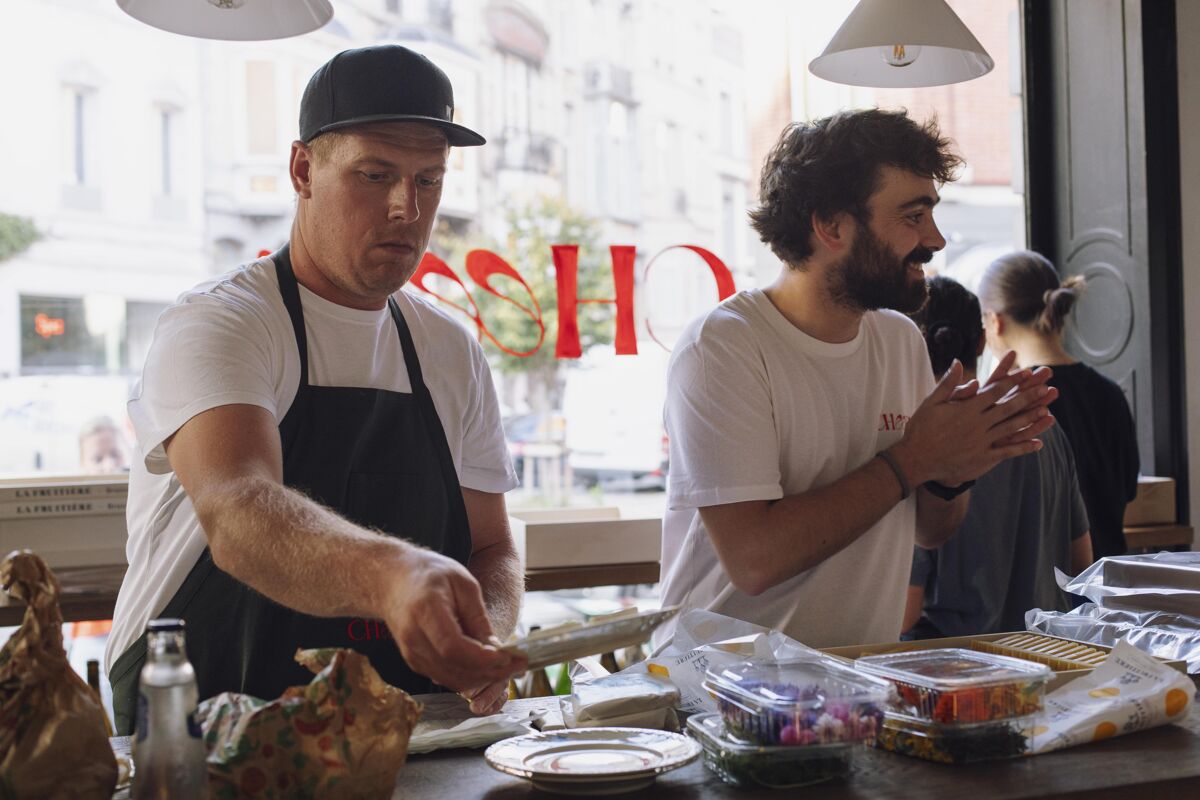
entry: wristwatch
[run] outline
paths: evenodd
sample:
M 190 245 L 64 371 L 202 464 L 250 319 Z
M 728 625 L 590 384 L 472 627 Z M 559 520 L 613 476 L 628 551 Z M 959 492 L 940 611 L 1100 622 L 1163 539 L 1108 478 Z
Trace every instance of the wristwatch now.
M 930 480 L 922 484 L 925 489 L 935 496 L 943 500 L 948 501 L 952 500 L 964 492 L 968 490 L 975 484 L 974 480 L 967 481 L 956 486 L 948 486 L 939 482 Z

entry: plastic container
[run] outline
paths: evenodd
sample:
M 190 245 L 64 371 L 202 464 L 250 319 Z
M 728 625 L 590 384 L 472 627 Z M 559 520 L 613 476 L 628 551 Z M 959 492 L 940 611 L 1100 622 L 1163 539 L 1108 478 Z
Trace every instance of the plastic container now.
M 703 686 L 715 699 L 729 735 L 745 743 L 768 746 L 807 746 L 845 742 L 861 742 L 873 739 L 882 721 L 883 713 L 894 693 L 886 681 L 860 674 L 849 667 L 828 660 L 759 661 L 750 660 L 707 671 Z
M 1009 657 L 963 649 L 935 649 L 861 657 L 854 664 L 860 671 L 889 680 L 897 687 L 901 700 L 901 712 L 916 720 L 943 724 L 988 722 L 1022 717 L 1040 712 L 1043 708 L 1045 687 L 1053 672 L 1045 665 Z
M 705 764 L 725 782 L 735 786 L 791 789 L 841 778 L 851 772 L 853 753 L 862 746 L 849 742 L 810 745 L 806 747 L 786 746 L 767 747 L 743 743 L 729 736 L 720 713 L 710 712 L 690 716 L 687 722 L 688 731 L 703 747 Z
M 931 761 L 952 764 L 963 764 L 1022 756 L 1030 750 L 1029 733 L 1038 717 L 1034 715 L 992 722 L 969 724 L 945 724 L 917 721 L 902 715 L 886 714 L 881 729 L 875 741 L 876 746 L 887 751 Z

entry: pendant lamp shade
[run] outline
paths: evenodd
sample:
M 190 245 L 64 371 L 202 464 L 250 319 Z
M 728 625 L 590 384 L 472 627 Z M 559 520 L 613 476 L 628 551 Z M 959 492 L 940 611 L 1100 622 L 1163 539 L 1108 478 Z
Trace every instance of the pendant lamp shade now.
M 809 71 L 816 76 L 836 83 L 879 88 L 920 87 L 950 84 L 977 78 L 991 71 L 995 62 L 944 0 L 860 0 L 819 57 L 810 62 Z
M 286 38 L 310 32 L 324 26 L 334 15 L 330 0 L 116 0 L 119 7 L 135 19 L 165 31 L 199 38 L 248 41 Z

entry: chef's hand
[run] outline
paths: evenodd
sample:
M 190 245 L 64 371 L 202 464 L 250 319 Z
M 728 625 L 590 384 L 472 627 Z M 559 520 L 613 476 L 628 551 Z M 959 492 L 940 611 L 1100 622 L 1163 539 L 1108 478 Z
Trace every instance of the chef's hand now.
M 470 711 L 478 716 L 487 716 L 499 713 L 508 698 L 508 680 L 501 680 L 478 688 L 460 692 L 461 696 L 470 702 Z
M 384 593 L 385 603 L 380 615 L 384 619 L 408 665 L 414 670 L 455 691 L 475 690 L 499 682 L 525 670 L 526 661 L 489 645 L 492 633 L 479 585 L 467 569 L 452 559 L 413 545 L 406 545 L 397 568 L 388 571 L 391 579 L 385 579 Z

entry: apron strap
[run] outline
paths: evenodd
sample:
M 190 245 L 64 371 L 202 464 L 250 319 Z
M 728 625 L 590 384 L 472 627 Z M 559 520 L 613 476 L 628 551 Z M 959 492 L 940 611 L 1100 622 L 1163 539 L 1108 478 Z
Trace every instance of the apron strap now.
M 281 295 L 291 321 L 300 357 L 300 386 L 306 386 L 309 382 L 307 338 L 298 286 L 290 260 L 290 245 L 286 244 L 272 256 L 274 262 Z
M 446 435 L 431 394 L 423 379 L 422 371 L 410 330 L 394 296 L 389 296 L 388 305 L 396 325 L 413 393 L 417 400 L 438 456 L 439 465 L 448 493 L 447 500 L 451 519 L 466 530 L 470 539 L 470 527 L 459 481 Z M 457 560 L 465 566 L 474 546 L 469 540 L 466 549 Z

